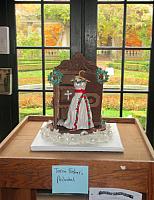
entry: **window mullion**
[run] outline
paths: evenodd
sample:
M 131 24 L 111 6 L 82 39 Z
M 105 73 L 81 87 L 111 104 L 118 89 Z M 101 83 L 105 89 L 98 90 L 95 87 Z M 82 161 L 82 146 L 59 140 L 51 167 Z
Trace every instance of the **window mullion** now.
M 150 141 L 154 148 L 154 125 L 153 121 L 154 117 L 154 34 L 153 34 L 152 35 L 152 47 L 150 61 L 149 78 L 149 91 L 148 100 L 147 117 L 147 123 L 146 132 L 148 137 Z M 153 6 L 153 13 L 152 32 L 152 34 L 154 30 L 154 4 Z
M 85 50 L 84 54 L 86 58 L 93 61 L 94 62 L 96 62 L 96 57 L 97 39 L 97 0 L 88 1 L 90 0 L 85 0 Z
M 128 4 L 124 3 L 124 10 L 123 25 L 123 36 L 122 51 L 122 56 L 121 71 L 121 87 L 120 102 L 120 117 L 124 116 L 123 115 L 123 98 L 124 82 L 124 72 L 125 56 L 125 48 L 126 32 L 126 21 L 127 9 L 127 5 Z
M 42 96 L 43 94 L 43 100 L 42 98 L 43 102 L 43 115 L 47 114 L 46 113 L 45 104 L 45 56 L 44 41 L 44 5 L 45 4 L 41 3 L 41 26 L 42 42 L 42 87 L 43 91 Z
M 70 31 L 71 29 L 70 37 L 71 35 L 71 57 L 77 52 L 82 52 L 82 34 L 81 29 L 82 23 L 82 19 L 81 15 L 82 11 L 82 0 L 71 0 L 70 3 L 70 12 L 71 26 Z

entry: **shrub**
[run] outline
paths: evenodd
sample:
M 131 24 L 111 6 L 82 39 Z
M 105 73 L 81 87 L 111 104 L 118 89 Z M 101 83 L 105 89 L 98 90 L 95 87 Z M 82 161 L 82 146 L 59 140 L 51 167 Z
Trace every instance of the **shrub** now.
M 126 62 L 125 65 L 125 70 L 132 71 L 139 71 L 148 72 L 149 70 L 149 63 L 145 62 L 141 63 L 143 62 L 137 63 L 139 62 L 134 62 L 134 61 L 132 62 Z M 117 69 L 121 70 L 121 63 L 119 62 L 113 62 L 115 63 L 110 63 L 109 62 L 108 67 L 114 67 L 112 68 Z

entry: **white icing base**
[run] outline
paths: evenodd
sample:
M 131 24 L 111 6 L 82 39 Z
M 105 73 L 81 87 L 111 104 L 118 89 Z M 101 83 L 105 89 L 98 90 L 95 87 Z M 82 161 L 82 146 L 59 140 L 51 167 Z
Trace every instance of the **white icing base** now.
M 123 152 L 124 150 L 120 137 L 118 129 L 116 123 L 107 123 L 105 131 L 97 131 L 91 134 L 85 134 L 88 132 L 84 131 L 81 131 L 81 134 L 77 134 L 63 133 L 64 134 L 59 133 L 59 130 L 55 130 L 55 128 L 52 132 L 48 127 L 47 129 L 47 122 L 44 122 L 41 128 L 35 138 L 31 146 L 31 150 L 34 151 L 106 151 L 119 152 Z

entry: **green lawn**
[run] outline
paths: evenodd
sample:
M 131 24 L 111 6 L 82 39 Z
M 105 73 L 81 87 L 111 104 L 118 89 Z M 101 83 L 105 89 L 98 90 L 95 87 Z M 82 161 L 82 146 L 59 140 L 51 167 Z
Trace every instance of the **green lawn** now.
M 123 117 L 133 117 L 138 118 L 143 127 L 144 128 L 145 128 L 146 120 L 146 115 L 144 110 L 142 111 L 133 111 L 123 110 Z M 41 107 L 38 107 L 34 108 L 20 108 L 20 121 L 25 117 L 28 115 L 42 115 L 42 109 Z M 119 110 L 113 109 L 107 109 L 102 112 L 102 117 L 119 117 Z M 53 109 L 49 107 L 47 107 L 46 110 L 46 115 L 53 116 Z
M 126 66 L 125 64 L 124 84 L 129 85 L 143 85 L 148 86 L 148 82 L 147 61 L 127 61 Z M 41 66 L 42 64 L 40 60 L 30 61 L 26 61 L 24 60 L 19 62 L 19 68 L 18 66 L 19 72 L 18 70 L 19 85 L 36 84 L 37 82 L 37 84 L 41 83 L 42 79 L 42 71 Z M 121 70 L 121 63 L 117 61 L 114 61 L 113 65 L 114 69 L 114 76 L 112 76 L 107 84 L 110 85 L 120 85 Z M 127 117 L 130 116 L 139 118 L 142 124 L 144 128 L 145 126 L 146 115 L 144 109 L 143 111 L 139 109 L 139 111 L 129 110 L 130 108 L 127 108 L 128 110 L 123 110 L 123 117 Z M 30 115 L 42 115 L 42 108 L 37 106 L 34 108 L 27 108 L 21 107 L 20 110 L 20 120 L 22 120 L 25 116 Z M 45 72 L 46 83 L 48 83 L 47 77 L 48 77 L 54 66 L 56 66 L 61 62 L 59 61 L 46 61 Z M 104 109 L 102 116 L 113 117 L 119 117 L 119 110 L 113 109 L 114 108 Z M 47 107 L 46 112 L 47 115 L 53 115 L 53 111 L 52 109 Z M 140 71 L 136 71 L 141 68 L 142 69 L 143 68 L 144 69 Z M 128 69 L 127 67 L 128 64 Z
M 146 72 L 128 71 L 125 71 L 125 84 L 131 85 L 130 84 L 134 85 L 136 84 L 143 85 L 147 85 L 148 81 L 148 73 Z M 22 84 L 21 85 L 25 84 L 26 85 L 28 79 L 28 84 L 34 84 L 34 82 L 32 82 L 36 79 L 34 78 L 38 79 L 38 83 L 40 82 L 41 84 L 42 77 L 42 73 L 41 69 L 38 71 L 32 71 L 20 72 L 18 73 L 19 83 L 21 79 L 22 80 Z M 112 77 L 111 78 L 109 82 L 105 84 L 111 85 L 120 84 L 119 80 L 120 82 L 121 71 L 117 69 L 114 70 L 115 75 Z M 46 80 L 47 82 L 47 78 L 51 71 L 52 70 L 48 69 L 45 72 Z

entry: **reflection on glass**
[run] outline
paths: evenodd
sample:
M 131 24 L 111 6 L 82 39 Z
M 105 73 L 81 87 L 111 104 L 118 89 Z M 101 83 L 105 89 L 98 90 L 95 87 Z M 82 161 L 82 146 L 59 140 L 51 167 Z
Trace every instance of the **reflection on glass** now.
M 147 104 L 147 95 L 145 94 L 124 94 L 123 109 L 123 117 L 132 117 L 137 118 L 141 121 L 140 122 L 145 129 L 146 121 Z
M 41 44 L 41 29 L 40 10 L 40 5 L 32 4 L 16 4 L 15 9 L 16 7 L 16 23 L 17 41 L 17 46 L 40 46 Z
M 148 90 L 149 72 L 150 54 L 151 53 L 147 50 L 127 50 L 125 53 L 125 64 L 124 83 L 124 89 L 127 90 L 141 90 L 143 91 Z
M 48 78 L 49 75 L 52 71 L 54 67 L 58 66 L 61 62 L 61 61 L 65 60 L 69 60 L 70 58 L 70 50 L 58 50 L 52 49 L 48 49 L 46 50 L 45 51 L 45 70 L 46 68 L 45 75 L 46 85 L 46 89 L 53 89 L 53 85 L 49 83 Z
M 107 5 L 109 4 L 99 4 L 98 7 L 98 14 L 97 31 L 98 31 L 97 38 L 97 46 L 102 46 L 117 47 L 122 46 L 122 41 L 123 23 L 123 5 L 121 4 L 113 4 Z
M 53 116 L 53 93 L 49 92 L 46 92 L 46 102 L 45 100 L 46 106 L 46 115 Z
M 45 46 L 56 46 L 69 47 L 70 45 L 70 5 L 66 4 L 48 4 L 44 6 L 44 15 L 45 21 L 44 27 L 45 41 Z
M 105 117 L 119 117 L 120 113 L 120 95 L 118 94 L 103 93 L 102 108 L 102 116 Z
M 23 49 L 24 50 L 19 50 L 17 51 L 18 61 L 18 81 L 19 89 L 29 89 L 33 90 L 38 89 L 42 89 L 42 67 L 41 54 L 41 50 Z
M 153 16 L 152 9 L 153 9 L 152 4 L 128 4 L 127 7 L 127 16 L 126 21 L 127 19 L 126 26 L 126 46 L 129 47 L 151 47 L 151 41 L 152 23 L 152 14 Z
M 19 95 L 19 110 L 20 122 L 25 116 L 30 115 L 41 115 L 43 114 L 42 107 L 42 93 L 30 92 L 20 92 Z
M 110 76 L 109 80 L 108 82 L 104 84 L 104 88 L 116 89 L 120 89 L 121 75 L 121 66 L 122 52 L 119 50 L 98 50 L 97 53 L 97 66 L 102 68 L 108 71 L 108 73 Z

